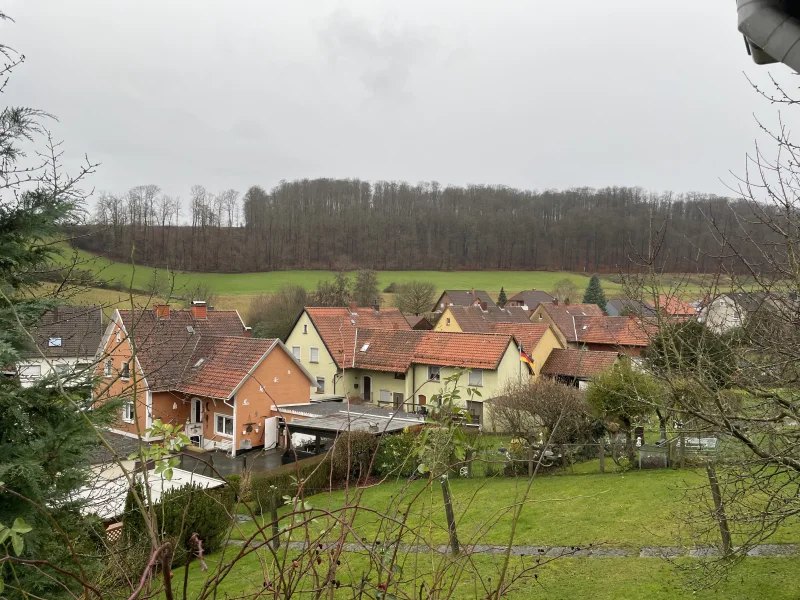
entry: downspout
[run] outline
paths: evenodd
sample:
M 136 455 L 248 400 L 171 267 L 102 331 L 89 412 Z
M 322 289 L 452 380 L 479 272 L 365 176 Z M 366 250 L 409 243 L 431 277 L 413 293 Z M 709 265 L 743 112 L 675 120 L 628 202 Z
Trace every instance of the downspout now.
M 415 402 L 415 398 L 413 397 L 416 392 L 415 377 L 416 365 L 412 362 L 410 366 L 412 373 L 412 379 L 411 396 L 412 406 L 414 406 Z
M 800 22 L 785 8 L 790 4 L 781 0 L 737 0 L 738 30 L 744 35 L 748 50 L 756 64 L 767 64 L 775 62 L 781 62 L 800 73 Z

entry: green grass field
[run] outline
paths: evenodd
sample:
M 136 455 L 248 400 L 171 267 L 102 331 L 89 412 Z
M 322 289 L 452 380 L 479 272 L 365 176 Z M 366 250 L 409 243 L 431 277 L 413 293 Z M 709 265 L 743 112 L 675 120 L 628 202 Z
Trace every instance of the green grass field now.
M 273 293 L 285 285 L 300 285 L 309 290 L 315 288 L 318 282 L 332 278 L 332 272 L 315 270 L 308 271 L 294 270 L 253 273 L 193 273 L 152 268 L 111 261 L 79 250 L 65 249 L 60 261 L 67 262 L 77 259 L 79 267 L 91 271 L 107 281 L 116 281 L 140 290 L 150 289 L 155 278 L 164 283 L 174 277 L 174 295 L 180 296 L 186 290 L 200 283 L 210 286 L 217 295 L 218 306 L 242 308 L 248 300 L 229 296 L 251 296 L 263 293 Z M 508 296 L 525 289 L 551 290 L 559 280 L 566 278 L 571 280 L 582 294 L 591 275 L 567 272 L 531 271 L 378 271 L 379 288 L 383 290 L 392 283 L 400 284 L 413 280 L 433 281 L 439 291 L 447 289 L 484 289 L 495 298 L 503 287 Z M 681 294 L 688 298 L 699 297 L 703 288 L 703 276 L 664 275 L 664 284 L 670 287 L 680 286 Z M 607 297 L 612 298 L 624 293 L 617 275 L 601 275 Z
M 391 283 L 401 284 L 413 280 L 433 281 L 439 290 L 450 289 L 484 289 L 496 295 L 503 286 L 509 295 L 523 289 L 552 289 L 556 282 L 564 278 L 570 278 L 581 291 L 587 286 L 590 276 L 565 272 L 521 271 L 455 271 L 449 272 L 427 271 L 380 271 L 379 276 L 379 286 L 382 290 Z M 199 283 L 208 284 L 217 294 L 226 295 L 268 293 L 274 292 L 284 285 L 300 285 L 308 289 L 316 287 L 318 281 L 330 279 L 333 272 L 313 270 L 309 271 L 290 270 L 259 273 L 225 274 L 221 273 L 190 273 L 170 270 L 170 275 L 174 276 L 176 289 L 185 289 Z M 66 262 L 77 256 L 80 267 L 94 272 L 100 277 L 109 281 L 120 281 L 139 289 L 147 289 L 155 276 L 166 279 L 166 270 L 111 261 L 82 251 L 69 249 L 65 250 L 61 260 Z M 605 280 L 606 291 L 611 295 L 619 293 L 622 289 L 619 284 Z
M 703 477 L 701 472 L 663 470 L 600 475 L 544 476 L 536 480 L 518 526 L 515 545 L 586 546 L 638 549 L 644 546 L 677 546 L 679 541 L 681 498 L 686 487 L 697 484 Z M 630 556 L 607 558 L 563 558 L 538 568 L 538 579 L 519 584 L 506 598 L 531 598 L 661 599 L 681 597 L 748 599 L 765 598 L 798 598 L 795 578 L 800 558 L 749 558 L 733 568 L 728 579 L 706 590 L 691 590 L 687 576 L 673 564 L 661 559 Z M 509 508 L 519 497 L 525 478 L 451 480 L 459 538 L 463 545 L 508 543 L 510 528 Z M 407 485 L 403 482 L 388 482 L 365 489 L 358 505 L 388 514 L 401 514 L 414 494 L 422 493 L 411 509 L 408 523 L 422 534 L 421 540 L 412 536 L 400 538 L 403 544 L 445 544 L 447 536 L 439 484 L 424 490 L 425 482 L 417 481 Z M 241 561 L 217 591 L 237 598 L 262 588 L 264 580 L 278 577 L 274 558 L 268 550 L 257 550 Z M 462 562 L 463 573 L 450 597 L 460 599 L 485 597 L 483 585 L 498 579 L 500 556 L 481 554 Z M 450 558 L 422 551 L 399 556 L 403 583 L 391 592 L 398 597 L 413 596 L 422 581 L 430 581 L 432 571 Z M 373 590 L 377 579 L 363 553 L 344 552 L 336 575 L 343 587 L 332 597 L 351 598 L 354 590 L 345 586 L 358 583 L 365 572 Z M 399 539 L 397 527 L 366 510 L 353 520 L 351 541 L 356 536 L 367 542 Z M 310 497 L 309 504 L 318 511 L 335 511 L 347 504 L 344 490 Z M 770 541 L 777 543 L 800 542 L 800 528 L 788 527 Z M 208 562 L 212 574 L 216 565 L 229 561 L 241 548 L 229 547 L 224 553 L 211 556 Z M 189 597 L 200 588 L 205 577 L 195 566 L 190 567 Z M 253 522 L 239 524 L 231 536 L 236 539 L 249 538 L 257 531 Z M 312 567 L 295 549 L 277 553 L 288 558 L 287 571 L 291 571 L 291 559 L 300 558 L 300 571 Z M 511 572 L 535 565 L 535 557 L 513 556 Z M 318 517 L 315 530 L 330 530 L 325 515 Z M 699 564 L 695 559 L 681 558 L 675 563 L 692 568 Z M 183 580 L 183 569 L 178 570 L 174 581 Z M 325 570 L 327 558 L 323 553 L 321 568 Z

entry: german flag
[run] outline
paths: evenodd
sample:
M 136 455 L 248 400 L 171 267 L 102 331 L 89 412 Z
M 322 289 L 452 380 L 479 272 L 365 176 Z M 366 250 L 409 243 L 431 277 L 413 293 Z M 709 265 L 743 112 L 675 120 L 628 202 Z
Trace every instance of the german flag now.
M 529 367 L 533 368 L 534 364 L 534 363 L 533 359 L 526 354 L 522 348 L 520 348 L 520 361 L 529 365 Z

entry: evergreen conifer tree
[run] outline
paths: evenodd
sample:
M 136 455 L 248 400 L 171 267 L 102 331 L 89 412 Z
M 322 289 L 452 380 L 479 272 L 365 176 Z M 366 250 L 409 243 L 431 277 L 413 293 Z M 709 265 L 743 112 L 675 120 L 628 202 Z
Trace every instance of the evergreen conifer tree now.
M 498 305 L 502 308 L 504 307 L 507 302 L 507 297 L 503 287 L 501 287 L 500 293 L 498 297 Z
M 595 304 L 601 308 L 601 310 L 605 311 L 607 302 L 603 289 L 598 276 L 596 274 L 592 276 L 584 294 L 583 303 L 588 304 Z

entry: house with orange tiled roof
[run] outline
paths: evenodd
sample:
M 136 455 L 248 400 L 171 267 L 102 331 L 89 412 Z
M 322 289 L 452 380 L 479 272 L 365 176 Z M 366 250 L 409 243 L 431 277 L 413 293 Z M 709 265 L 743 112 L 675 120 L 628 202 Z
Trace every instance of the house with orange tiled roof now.
M 652 339 L 657 333 L 658 328 L 656 320 L 634 316 L 619 316 L 615 317 L 603 316 L 577 316 L 573 319 L 575 336 L 569 343 L 569 347 L 587 350 L 616 352 L 631 357 L 638 357 L 643 355 Z
M 510 334 L 464 333 L 393 329 L 379 329 L 355 327 L 347 341 L 348 349 L 340 355 L 335 378 L 337 395 L 345 396 L 351 404 L 367 404 L 404 412 L 421 412 L 437 401 L 447 378 L 459 372 L 460 378 L 456 385 L 461 388 L 474 387 L 482 395 L 469 400 L 462 391 L 464 406 L 473 416 L 474 424 L 486 426 L 490 420 L 483 404 L 499 394 L 509 379 L 528 379 L 533 376 L 532 370 L 520 360 L 519 347 L 514 336 Z M 341 332 L 333 329 L 322 329 L 321 341 L 328 347 L 336 347 Z
M 695 318 L 697 315 L 697 310 L 689 303 L 682 300 L 673 294 L 660 294 L 655 303 L 655 309 L 662 313 L 663 316 L 686 318 Z
M 222 449 L 233 453 L 276 443 L 277 423 L 273 409 L 275 405 L 308 402 L 315 380 L 279 339 L 253 339 L 237 312 L 208 310 L 203 302 L 194 302 L 189 310 L 174 310 L 168 305 L 158 305 L 150 309 L 115 311 L 102 342 L 95 393 L 98 403 L 112 397 L 122 399 L 121 415 L 111 431 L 130 437 L 140 437 L 147 441 L 153 439 L 148 432 L 155 420 L 175 425 L 183 425 L 193 443 L 206 449 Z
M 345 366 L 351 365 L 355 342 L 356 330 L 360 328 L 399 330 L 410 331 L 411 327 L 405 316 L 396 308 L 359 307 L 352 303 L 349 307 L 306 307 L 298 316 L 286 341 L 286 345 L 294 355 L 314 377 L 317 383 L 317 397 L 346 395 L 341 380 L 341 373 Z
M 534 370 L 538 371 L 554 348 L 564 348 L 565 344 L 558 338 L 548 323 L 532 323 L 529 318 L 529 313 L 521 307 L 485 309 L 479 306 L 459 307 L 452 306 L 445 309 L 434 328 L 437 331 L 480 333 L 494 333 L 514 335 L 517 341 L 534 361 Z
M 540 375 L 555 379 L 563 383 L 584 389 L 592 379 L 613 366 L 619 357 L 618 353 L 611 351 L 595 351 L 571 349 L 555 349 L 550 354 L 542 368 Z

